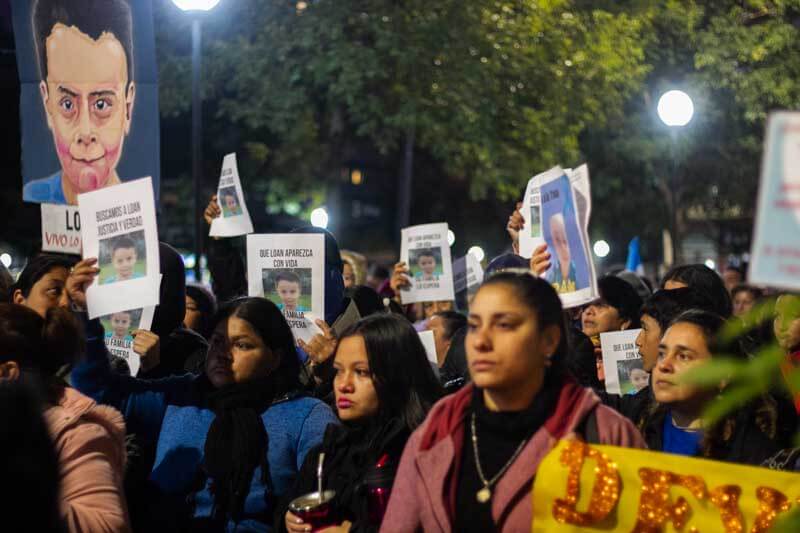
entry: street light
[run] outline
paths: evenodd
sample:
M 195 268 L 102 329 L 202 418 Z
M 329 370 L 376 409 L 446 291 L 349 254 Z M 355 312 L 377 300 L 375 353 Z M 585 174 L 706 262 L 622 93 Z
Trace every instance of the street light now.
M 668 190 L 667 206 L 670 218 L 671 255 L 665 248 L 664 253 L 665 258 L 670 255 L 674 261 L 680 261 L 680 251 L 681 245 L 678 230 L 677 208 L 679 200 L 677 190 L 677 139 L 678 129 L 688 124 L 692 119 L 694 112 L 694 105 L 690 96 L 685 92 L 678 90 L 669 90 L 660 97 L 657 106 L 657 112 L 661 121 L 669 127 L 671 140 L 670 146 L 672 170 L 670 179 L 673 183 L 667 183 L 666 189 Z
M 453 231 L 449 229 L 448 228 L 447 238 L 448 244 L 449 246 L 453 246 L 453 245 L 455 241 L 455 235 Z
M 217 5 L 220 0 L 173 0 L 174 4 L 183 11 L 193 14 L 192 21 L 192 177 L 194 192 L 194 251 L 196 259 L 202 256 L 202 235 L 203 231 L 202 212 L 203 201 L 201 189 L 201 140 L 202 136 L 200 80 L 201 76 L 201 22 L 200 13 L 209 11 Z M 202 282 L 202 275 L 201 262 L 196 260 L 194 266 L 194 274 L 196 282 Z
M 310 220 L 313 226 L 322 228 L 326 229 L 329 222 L 329 216 L 327 212 L 324 207 L 320 207 L 313 210 L 310 215 Z
M 688 94 L 679 90 L 671 90 L 664 93 L 660 98 L 657 105 L 657 111 L 659 117 L 665 125 L 673 127 L 680 127 L 684 126 L 690 122 L 694 113 L 694 105 L 692 100 Z
M 610 245 L 604 240 L 599 240 L 594 243 L 593 248 L 594 253 L 597 257 L 601 258 L 605 258 L 610 252 Z
M 477 246 L 473 246 L 468 250 L 468 254 L 472 254 L 479 262 L 482 262 L 485 257 L 485 253 L 483 249 L 481 247 Z

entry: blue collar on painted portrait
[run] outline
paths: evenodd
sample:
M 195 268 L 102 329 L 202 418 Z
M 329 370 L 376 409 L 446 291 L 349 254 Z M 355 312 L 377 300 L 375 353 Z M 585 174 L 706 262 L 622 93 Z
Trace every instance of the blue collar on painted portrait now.
M 26 183 L 23 189 L 23 200 L 27 202 L 61 204 L 67 204 L 66 199 L 63 192 L 61 180 L 61 172 L 59 171 L 52 175 L 44 178 L 34 180 Z

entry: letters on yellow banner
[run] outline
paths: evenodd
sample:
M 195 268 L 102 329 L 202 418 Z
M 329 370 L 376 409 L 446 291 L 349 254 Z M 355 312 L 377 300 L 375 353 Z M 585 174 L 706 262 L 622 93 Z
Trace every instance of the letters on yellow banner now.
M 646 533 L 677 531 L 699 532 L 758 533 L 767 531 L 779 515 L 800 504 L 800 474 L 790 473 L 656 452 L 588 444 L 576 440 L 561 442 L 543 461 L 539 467 L 533 492 L 533 532 L 601 531 L 605 532 Z

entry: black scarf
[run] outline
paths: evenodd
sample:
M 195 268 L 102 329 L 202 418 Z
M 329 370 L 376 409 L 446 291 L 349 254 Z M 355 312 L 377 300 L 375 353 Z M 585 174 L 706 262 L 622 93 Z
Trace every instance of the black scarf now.
M 216 415 L 207 433 L 204 450 L 205 454 L 203 468 L 212 481 L 211 493 L 214 498 L 213 520 L 224 523 L 229 515 L 236 523 L 242 519 L 245 500 L 249 493 L 253 473 L 257 467 L 261 466 L 261 481 L 266 487 L 269 482 L 269 470 L 267 461 L 268 437 L 261 416 L 277 396 L 275 378 L 271 377 L 245 383 L 229 385 L 215 390 L 208 390 L 205 396 L 206 404 Z

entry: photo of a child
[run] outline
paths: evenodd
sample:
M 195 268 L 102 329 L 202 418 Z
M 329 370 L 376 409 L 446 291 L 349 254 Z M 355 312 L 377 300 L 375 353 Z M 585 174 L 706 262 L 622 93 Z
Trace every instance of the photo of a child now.
M 120 343 L 134 341 L 131 332 L 138 329 L 141 318 L 141 309 L 122 311 L 105 316 L 100 319 L 106 332 L 105 337 L 107 340 L 114 339 Z
M 629 360 L 621 360 L 617 362 L 617 370 L 620 388 L 622 394 L 635 394 L 646 387 L 649 382 L 649 373 L 643 370 L 642 359 L 631 359 Z
M 219 200 L 223 218 L 241 215 L 243 212 L 235 186 L 221 188 L 219 194 Z
M 531 231 L 530 233 L 531 237 L 541 237 L 541 205 L 530 205 L 530 221 Z
M 312 268 L 298 268 L 296 269 L 262 269 L 262 280 L 264 297 L 276 304 L 279 309 L 285 313 L 303 313 L 311 311 L 311 286 Z
M 100 258 L 99 256 L 100 267 L 99 284 L 102 285 L 145 277 L 147 273 L 146 262 L 146 254 L 144 230 L 134 232 L 100 240 L 99 244 Z
M 439 276 L 443 274 L 441 257 L 442 253 L 440 248 L 420 248 L 422 249 L 409 250 L 409 267 L 411 275 L 415 280 L 422 281 L 435 281 L 439 279 Z

